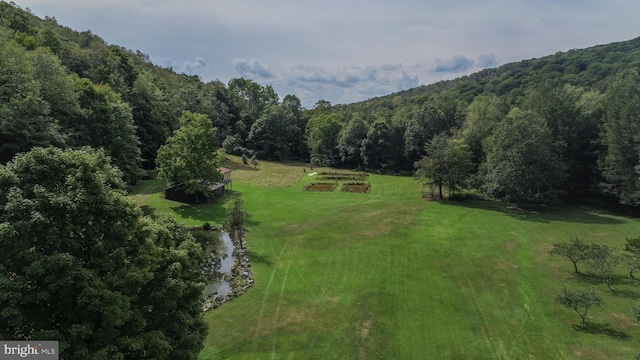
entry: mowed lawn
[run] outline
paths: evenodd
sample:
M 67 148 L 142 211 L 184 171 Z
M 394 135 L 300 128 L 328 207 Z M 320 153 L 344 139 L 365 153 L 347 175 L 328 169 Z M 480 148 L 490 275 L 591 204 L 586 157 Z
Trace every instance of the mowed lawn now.
M 303 163 L 280 172 L 291 179 L 288 184 L 261 186 L 258 175 L 261 165 L 255 170 L 235 168 L 233 190 L 241 193 L 248 214 L 247 235 L 256 285 L 241 297 L 204 315 L 210 330 L 200 359 L 630 359 L 640 352 L 640 324 L 633 318 L 632 307 L 640 302 L 640 281 L 629 280 L 627 267 L 619 265 L 613 293 L 590 276 L 575 276 L 570 261 L 547 255 L 554 242 L 563 242 L 578 234 L 588 242 L 608 244 L 621 253 L 625 237 L 640 236 L 640 223 L 637 219 L 615 215 L 592 208 L 567 207 L 518 210 L 506 204 L 494 202 L 433 202 L 420 199 L 420 187 L 412 178 L 370 175 L 372 188 L 369 194 L 342 193 L 339 186 L 333 193 L 303 192 L 302 185 L 315 179 L 302 172 Z M 578 314 L 552 302 L 563 286 L 573 289 L 591 288 L 603 297 L 605 304 L 590 311 L 587 331 L 580 330 Z M 222 203 L 176 214 L 189 224 L 204 220 L 204 215 L 221 216 Z M 266 183 L 272 184 L 280 173 L 265 174 Z M 171 210 L 160 198 L 155 205 Z M 250 180 L 242 171 L 252 171 Z M 584 264 L 580 264 L 581 271 L 588 272 Z

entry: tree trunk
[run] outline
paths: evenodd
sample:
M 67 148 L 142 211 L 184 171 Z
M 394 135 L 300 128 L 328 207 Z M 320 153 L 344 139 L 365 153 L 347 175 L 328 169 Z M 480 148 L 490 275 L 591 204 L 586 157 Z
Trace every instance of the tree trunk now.
M 577 262 L 573 261 L 575 273 L 578 274 L 579 272 L 577 266 Z

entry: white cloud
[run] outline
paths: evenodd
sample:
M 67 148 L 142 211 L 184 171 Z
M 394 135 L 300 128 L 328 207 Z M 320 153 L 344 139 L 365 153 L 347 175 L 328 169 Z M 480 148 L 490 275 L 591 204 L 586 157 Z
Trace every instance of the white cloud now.
M 316 100 L 323 99 L 335 103 L 348 103 L 401 90 L 414 87 L 419 85 L 419 80 L 417 75 L 405 69 L 402 64 L 393 64 L 389 63 L 380 65 L 366 65 L 360 66 L 354 65 L 337 69 L 327 69 L 321 66 L 301 65 L 295 66 L 285 72 L 283 79 L 286 87 L 292 89 L 299 98 L 311 98 Z
M 274 77 L 274 75 L 267 65 L 254 58 L 250 59 L 238 58 L 234 58 L 231 62 L 233 65 L 235 70 L 243 77 L 255 78 L 262 79 L 270 79 Z
M 305 104 L 314 103 L 321 97 L 334 102 L 358 101 L 414 85 L 431 83 L 502 63 L 543 56 L 571 49 L 630 39 L 639 35 L 636 18 L 640 10 L 640 2 L 625 0 L 541 1 L 482 0 L 414 0 L 398 1 L 380 0 L 320 1 L 274 0 L 269 2 L 253 0 L 232 1 L 216 0 L 111 0 L 97 1 L 75 0 L 15 0 L 21 7 L 30 7 L 38 16 L 55 16 L 59 23 L 80 31 L 89 29 L 109 42 L 146 53 L 158 64 L 174 67 L 177 71 L 200 75 L 204 81 L 219 79 L 225 82 L 240 75 L 271 84 L 279 94 L 294 91 Z M 380 64 L 404 64 L 404 69 L 395 69 Z

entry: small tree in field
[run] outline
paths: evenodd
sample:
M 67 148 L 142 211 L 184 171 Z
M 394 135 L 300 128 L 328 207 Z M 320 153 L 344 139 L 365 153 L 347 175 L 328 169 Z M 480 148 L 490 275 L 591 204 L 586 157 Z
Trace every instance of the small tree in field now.
M 615 268 L 620 261 L 620 257 L 612 255 L 611 249 L 605 245 L 595 245 L 594 243 L 592 255 L 588 260 L 588 265 L 594 272 L 597 275 L 607 284 L 609 290 L 614 291 L 611 287 L 611 282 Z
M 233 197 L 232 205 L 227 209 L 225 222 L 224 223 L 224 227 L 229 231 L 237 232 L 238 233 L 242 231 L 245 217 L 245 213 L 242 208 L 242 200 L 238 195 Z
M 572 309 L 581 317 L 582 321 L 581 325 L 583 329 L 586 327 L 586 317 L 589 309 L 593 306 L 602 306 L 603 304 L 602 300 L 591 290 L 581 290 L 573 292 L 565 288 L 563 288 L 561 293 L 556 296 L 555 301 L 556 302 L 568 308 Z
M 550 255 L 559 256 L 564 256 L 570 260 L 573 264 L 575 273 L 579 273 L 577 265 L 578 262 L 591 258 L 594 248 L 594 244 L 587 244 L 582 241 L 578 236 L 574 236 L 568 243 L 556 243 L 553 248 L 549 252 Z
M 624 250 L 630 253 L 629 259 L 630 271 L 629 276 L 635 280 L 634 274 L 633 276 L 634 271 L 640 268 L 640 237 L 636 238 L 626 238 L 627 243 L 625 245 Z

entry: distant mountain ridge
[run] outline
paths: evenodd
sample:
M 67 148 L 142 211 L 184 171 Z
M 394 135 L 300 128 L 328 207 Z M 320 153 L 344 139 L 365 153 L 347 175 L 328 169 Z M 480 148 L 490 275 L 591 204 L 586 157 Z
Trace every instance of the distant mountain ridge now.
M 346 105 L 362 106 L 370 102 L 387 101 L 397 97 L 405 99 L 445 92 L 454 92 L 463 100 L 470 102 L 475 96 L 486 93 L 513 99 L 522 95 L 522 89 L 538 86 L 544 84 L 551 86 L 562 84 L 569 84 L 604 91 L 614 75 L 624 69 L 631 67 L 640 67 L 640 37 L 629 40 L 594 46 L 582 49 L 574 49 L 538 58 L 533 58 L 505 64 L 495 68 L 485 69 L 475 73 L 450 80 L 444 80 L 432 84 L 420 86 Z

